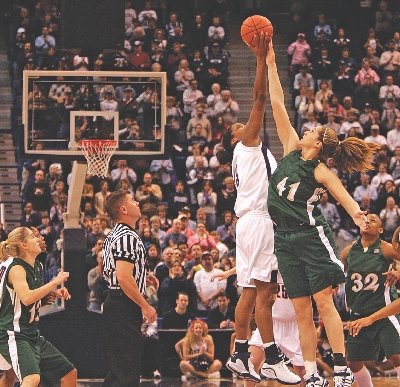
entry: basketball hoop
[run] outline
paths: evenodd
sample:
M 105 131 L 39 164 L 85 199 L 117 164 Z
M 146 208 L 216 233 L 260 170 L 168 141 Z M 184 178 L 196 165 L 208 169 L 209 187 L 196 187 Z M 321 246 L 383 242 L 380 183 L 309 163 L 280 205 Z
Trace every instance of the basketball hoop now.
M 107 175 L 109 162 L 117 147 L 117 142 L 113 140 L 81 140 L 78 142 L 78 146 L 83 153 L 87 161 L 88 166 L 87 169 L 87 174 L 94 175 L 101 177 L 106 177 Z

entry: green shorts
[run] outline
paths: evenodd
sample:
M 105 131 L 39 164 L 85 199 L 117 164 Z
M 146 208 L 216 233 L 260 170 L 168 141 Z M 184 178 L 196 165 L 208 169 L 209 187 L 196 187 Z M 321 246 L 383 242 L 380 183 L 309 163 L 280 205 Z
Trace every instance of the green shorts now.
M 374 361 L 378 359 L 380 348 L 382 348 L 386 357 L 389 358 L 394 354 L 400 353 L 400 338 L 398 330 L 400 326 L 399 321 L 399 315 L 395 315 L 378 321 L 369 326 L 362 328 L 356 337 L 348 335 L 347 342 L 347 359 L 350 361 Z
M 20 382 L 28 375 L 39 374 L 41 379 L 41 385 L 44 387 L 51 387 L 67 374 L 75 368 L 65 356 L 60 353 L 57 349 L 44 338 L 40 336 L 36 338 L 29 338 L 23 335 L 13 332 L 9 333 L 8 340 L 3 337 L 0 341 L 1 354 L 12 366 L 14 371 Z
M 339 257 L 330 228 L 326 226 L 310 227 L 312 226 L 299 229 L 284 229 L 278 230 L 275 236 L 275 251 L 278 261 L 278 266 L 284 282 L 289 297 L 293 298 L 312 295 L 330 286 L 334 286 L 345 282 L 343 270 L 343 265 Z

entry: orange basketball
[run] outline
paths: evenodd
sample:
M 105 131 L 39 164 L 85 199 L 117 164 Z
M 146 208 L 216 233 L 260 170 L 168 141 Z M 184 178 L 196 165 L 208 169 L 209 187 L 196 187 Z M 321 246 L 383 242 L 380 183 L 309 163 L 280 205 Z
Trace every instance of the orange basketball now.
M 263 31 L 268 34 L 270 38 L 273 36 L 273 28 L 272 24 L 266 17 L 259 15 L 254 15 L 247 18 L 243 23 L 241 27 L 241 36 L 243 40 L 248 43 L 253 47 L 255 47 L 255 43 L 254 36 L 255 34 L 259 34 Z

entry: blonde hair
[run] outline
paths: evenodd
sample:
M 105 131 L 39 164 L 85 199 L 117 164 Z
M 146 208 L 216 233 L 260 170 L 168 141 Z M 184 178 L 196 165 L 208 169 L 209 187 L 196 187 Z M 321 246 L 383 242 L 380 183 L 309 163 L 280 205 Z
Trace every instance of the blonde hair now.
M 323 142 L 320 152 L 320 157 L 325 160 L 332 157 L 338 169 L 346 173 L 351 173 L 357 171 L 363 172 L 367 170 L 373 170 L 372 159 L 373 156 L 380 147 L 378 144 L 368 143 L 360 139 L 354 137 L 350 137 L 345 140 L 340 142 L 334 129 L 329 128 L 323 125 L 323 126 L 318 127 L 319 141 Z
M 28 240 L 28 239 L 31 234 L 31 230 L 27 227 L 18 227 L 9 233 L 7 240 L 0 243 L 0 257 L 1 261 L 5 261 L 10 257 L 20 257 L 23 253 L 20 245 Z

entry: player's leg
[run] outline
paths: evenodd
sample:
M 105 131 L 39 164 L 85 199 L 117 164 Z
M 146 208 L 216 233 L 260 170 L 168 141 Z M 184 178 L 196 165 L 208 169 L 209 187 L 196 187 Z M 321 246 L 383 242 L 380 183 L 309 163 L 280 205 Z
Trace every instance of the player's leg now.
M 76 387 L 77 385 L 77 371 L 78 370 L 74 369 L 71 371 L 61 379 L 61 387 Z
M 334 360 L 334 378 L 335 387 L 344 387 L 351 386 L 354 379 L 350 370 L 347 366 L 345 354 L 345 340 L 344 336 L 343 325 L 338 312 L 333 302 L 332 291 L 332 287 L 330 286 L 314 294 L 313 297 L 316 303 L 319 314 L 324 323 L 329 342 L 332 348 Z
M 265 358 L 265 354 L 263 348 L 259 346 L 251 345 L 250 344 L 249 349 L 249 350 L 251 354 L 251 361 L 253 364 L 256 371 L 257 372 L 259 372 L 263 363 Z M 244 385 L 246 387 L 254 387 L 256 386 L 256 382 L 247 380 L 245 380 Z M 260 341 L 260 345 L 262 345 L 261 339 Z
M 359 387 L 373 387 L 373 385 L 371 375 L 368 370 L 365 366 L 363 361 L 348 361 L 348 365 L 353 373 L 354 377 L 355 380 Z
M 235 310 L 235 327 L 236 335 L 234 352 L 228 360 L 226 364 L 227 368 L 244 379 L 252 380 L 256 382 L 262 381 L 261 379 L 255 370 L 253 364 L 250 360 L 250 353 L 248 349 L 248 342 L 247 340 L 250 322 L 254 307 L 256 298 L 256 287 L 244 287 Z
M 38 374 L 33 374 L 25 376 L 22 380 L 21 387 L 35 387 L 39 386 L 40 382 L 40 375 Z

